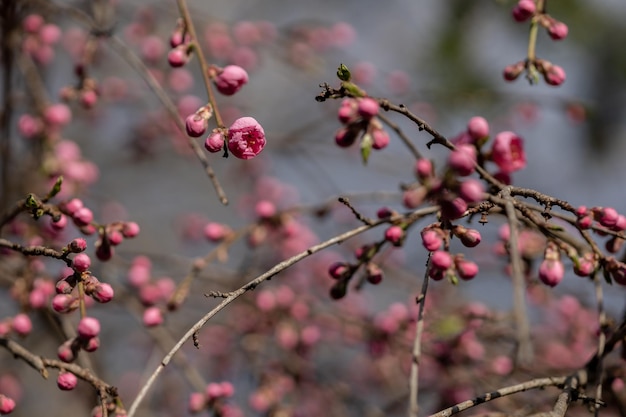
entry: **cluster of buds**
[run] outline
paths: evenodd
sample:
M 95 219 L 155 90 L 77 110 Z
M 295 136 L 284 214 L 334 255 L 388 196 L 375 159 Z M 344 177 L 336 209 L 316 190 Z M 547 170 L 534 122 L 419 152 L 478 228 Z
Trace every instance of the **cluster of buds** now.
M 100 92 L 96 80 L 92 78 L 83 78 L 78 87 L 71 86 L 67 86 L 61 89 L 60 94 L 60 98 L 66 102 L 78 101 L 85 109 L 92 109 L 96 104 L 100 95 Z M 77 72 L 81 72 L 81 68 L 77 68 Z
M 99 260 L 104 261 L 111 259 L 114 253 L 114 247 L 122 243 L 125 238 L 134 238 L 139 234 L 140 228 L 138 224 L 134 222 L 114 222 L 99 228 L 99 239 L 95 242 L 96 251 L 96 255 Z
M 447 248 L 449 239 L 453 236 L 458 238 L 464 246 L 471 248 L 477 246 L 481 241 L 481 236 L 479 231 L 474 229 L 469 229 L 460 225 L 452 225 L 450 229 L 443 230 L 441 223 L 434 223 L 424 228 L 421 232 L 422 244 L 431 253 L 431 267 L 429 270 L 429 276 L 436 280 L 440 280 L 447 276 L 452 282 L 456 282 L 456 276 L 468 281 L 478 274 L 478 267 L 474 262 L 466 260 L 462 254 L 452 255 L 446 250 L 441 247 Z
M 170 36 L 170 45 L 172 49 L 169 52 L 167 57 L 169 65 L 174 68 L 182 67 L 189 61 L 191 49 L 191 38 L 188 36 L 184 22 L 182 19 L 178 19 L 177 25 Z
M 202 412 L 204 410 L 214 410 L 216 411 L 215 415 L 223 415 L 219 411 L 223 406 L 224 400 L 233 396 L 234 392 L 234 386 L 229 382 L 222 382 L 220 383 L 209 383 L 204 392 L 194 392 L 190 394 L 188 405 L 189 411 L 194 414 Z
M 12 317 L 7 318 L 0 321 L 0 337 L 4 337 L 13 332 L 18 335 L 22 337 L 27 336 L 31 332 L 33 327 L 32 322 L 30 318 L 26 313 L 20 313 Z
M 143 324 L 147 327 L 153 327 L 162 324 L 164 320 L 163 309 L 157 306 L 158 303 L 164 304 L 168 302 L 175 290 L 175 285 L 172 279 L 168 277 L 164 277 L 152 280 L 152 266 L 151 262 L 147 257 L 141 256 L 137 256 L 133 260 L 127 276 L 129 282 L 138 292 L 139 298 L 142 304 L 146 307 L 142 316 Z
M 77 336 L 64 342 L 64 343 L 59 346 L 57 353 L 59 359 L 67 363 L 73 362 L 76 358 L 79 351 L 83 350 L 87 352 L 92 352 L 96 350 L 100 347 L 100 341 L 99 337 L 100 329 L 100 323 L 98 319 L 86 316 L 79 321 L 77 328 Z M 71 389 L 75 386 L 75 382 L 71 388 L 61 388 L 64 389 Z M 66 378 L 71 379 L 71 377 L 67 377 Z
M 266 140 L 263 127 L 252 117 L 240 117 L 227 129 L 216 127 L 207 137 L 204 144 L 207 151 L 214 153 L 222 151 L 226 143 L 231 154 L 240 159 L 250 159 L 256 156 L 262 151 L 266 144 Z M 187 117 L 185 121 L 186 131 L 189 136 L 194 137 L 199 137 L 204 135 L 208 128 L 208 121 L 213 115 L 211 104 L 207 104 L 195 112 Z
M 54 46 L 58 43 L 61 38 L 62 33 L 60 28 L 56 25 L 51 23 L 46 23 L 43 17 L 37 14 L 30 14 L 23 19 L 22 26 L 24 33 L 24 37 L 22 43 L 22 50 L 27 53 L 35 60 L 39 63 L 45 65 L 51 62 L 54 58 Z
M 338 130 L 335 136 L 335 140 L 338 146 L 343 147 L 348 147 L 355 143 L 358 138 L 361 138 L 361 150 L 365 161 L 371 149 L 379 150 L 384 148 L 388 145 L 390 138 L 388 134 L 383 128 L 381 121 L 376 117 L 380 107 L 378 101 L 369 97 L 363 97 L 361 98 L 348 98 L 344 99 L 338 112 L 339 121 L 345 126 Z
M 406 207 L 412 209 L 416 208 L 427 198 L 436 200 L 441 207 L 443 217 L 452 220 L 459 218 L 465 213 L 469 205 L 483 201 L 485 196 L 485 186 L 480 180 L 471 178 L 461 179 L 474 173 L 477 165 L 489 160 L 496 164 L 499 170 L 493 175 L 501 181 L 507 184 L 511 183 L 510 174 L 515 171 L 523 169 L 526 165 L 526 157 L 523 145 L 523 139 L 513 132 L 507 131 L 498 133 L 493 140 L 490 150 L 481 150 L 489 139 L 489 124 L 483 117 L 477 116 L 470 119 L 467 125 L 467 129 L 451 141 L 455 144 L 455 149 L 449 154 L 445 173 L 440 176 L 435 175 L 433 164 L 429 159 L 419 159 L 416 163 L 414 171 L 419 182 L 406 188 L 403 197 L 403 202 Z
M 566 24 L 555 19 L 545 13 L 538 11 L 535 0 L 519 0 L 512 10 L 512 15 L 515 21 L 520 22 L 524 22 L 532 18 L 536 18 L 538 23 L 546 29 L 550 37 L 555 40 L 561 40 L 567 37 L 568 33 L 568 28 Z
M 512 81 L 516 79 L 525 71 L 528 73 L 528 79 L 532 82 L 536 82 L 537 72 L 542 76 L 548 85 L 557 86 L 561 85 L 566 79 L 566 74 L 562 67 L 552 64 L 551 62 L 533 57 L 529 57 L 529 59 L 505 67 L 503 75 L 506 81 Z M 568 32 L 568 28 L 566 24 L 555 19 L 542 10 L 538 10 L 535 0 L 519 0 L 513 9 L 512 14 L 515 21 L 522 22 L 532 19 L 533 24 L 538 24 L 545 27 L 551 39 L 556 40 L 561 40 L 567 37 Z

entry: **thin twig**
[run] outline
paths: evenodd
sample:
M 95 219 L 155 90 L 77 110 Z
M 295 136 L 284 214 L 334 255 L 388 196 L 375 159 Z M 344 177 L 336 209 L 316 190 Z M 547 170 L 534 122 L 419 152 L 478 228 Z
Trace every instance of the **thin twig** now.
M 430 417 L 449 417 L 462 411 L 495 399 L 533 389 L 539 389 L 551 386 L 560 386 L 564 384 L 568 377 L 564 376 L 557 377 L 539 378 L 496 390 L 478 397 L 472 400 L 468 400 L 460 403 L 431 415 Z
M 530 327 L 527 315 L 525 301 L 525 283 L 521 256 L 518 246 L 518 222 L 510 191 L 510 187 L 505 187 L 500 193 L 505 202 L 505 209 L 508 220 L 510 230 L 509 247 L 509 256 L 511 260 L 513 288 L 513 312 L 516 325 L 516 336 L 517 340 L 516 361 L 518 365 L 528 364 L 532 361 L 533 353 L 530 335 Z
M 305 258 L 326 248 L 344 241 L 358 235 L 379 225 L 387 222 L 387 220 L 379 220 L 371 225 L 364 225 L 334 237 L 320 244 L 313 246 L 302 252 L 288 259 L 277 264 L 272 268 L 234 291 L 230 292 L 227 298 L 210 311 L 188 330 L 168 353 L 143 386 L 129 409 L 127 417 L 133 417 L 141 403 L 156 380 L 156 379 L 182 346 L 188 340 L 206 324 L 211 318 L 244 293 L 255 288 L 261 283 L 281 272 Z M 434 212 L 436 208 L 430 207 L 423 209 L 414 211 L 411 215 L 413 217 L 425 216 Z
M 419 306 L 415 338 L 413 343 L 412 356 L 412 360 L 409 384 L 409 417 L 417 417 L 419 409 L 418 398 L 419 384 L 419 368 L 421 353 L 421 341 L 424 324 L 424 317 L 425 299 L 428 287 L 429 279 L 430 260 L 432 252 L 429 252 L 426 264 L 426 268 L 423 279 L 422 288 L 420 293 L 416 301 Z

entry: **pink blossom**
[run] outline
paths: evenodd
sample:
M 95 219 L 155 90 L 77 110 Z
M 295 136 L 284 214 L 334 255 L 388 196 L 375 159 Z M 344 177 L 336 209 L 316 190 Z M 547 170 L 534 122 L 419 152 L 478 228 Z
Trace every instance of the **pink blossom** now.
M 381 129 L 374 129 L 372 133 L 373 143 L 372 145 L 373 149 L 379 150 L 384 148 L 390 143 L 390 138 L 388 134 L 385 130 Z
M 163 315 L 161 311 L 158 307 L 149 307 L 144 311 L 143 318 L 143 322 L 145 326 L 149 327 L 153 327 L 162 324 L 164 320 Z
M 544 79 L 547 84 L 554 86 L 558 86 L 562 84 L 566 79 L 566 74 L 562 67 L 556 65 L 552 65 L 548 68 L 547 68 L 544 74 Z
M 9 414 L 14 410 L 15 406 L 15 401 L 11 398 L 2 394 L 0 394 L 0 414 L 5 415 L 5 414 Z
M 443 243 L 443 239 L 439 233 L 432 229 L 428 229 L 421 232 L 422 242 L 425 248 L 430 251 L 435 251 L 439 249 Z
M 265 133 L 261 125 L 253 117 L 243 117 L 236 120 L 230 127 L 228 133 L 228 147 L 231 153 L 236 157 L 242 159 L 250 159 L 258 155 L 263 149 L 266 143 Z
M 505 131 L 496 135 L 493 145 L 491 158 L 493 162 L 497 164 L 501 172 L 508 174 L 515 171 L 525 168 L 526 164 L 526 157 L 523 146 L 523 139 L 514 133 L 509 131 Z
M 214 82 L 218 91 L 225 95 L 232 95 L 239 91 L 249 80 L 247 72 L 242 67 L 235 65 L 228 65 L 215 77 Z
M 78 380 L 74 374 L 70 372 L 61 372 L 57 379 L 57 384 L 59 389 L 68 391 L 72 390 L 76 387 Z
M 204 145 L 206 150 L 212 153 L 218 152 L 222 150 L 224 146 L 224 136 L 220 131 L 214 130 L 207 138 Z
M 550 37 L 554 40 L 561 40 L 567 37 L 568 33 L 568 27 L 565 23 L 561 22 L 555 21 L 548 28 L 548 32 Z
M 441 271 L 444 271 L 451 267 L 453 263 L 453 259 L 449 252 L 438 250 L 431 255 L 431 263 L 432 267 Z
M 32 330 L 32 323 L 29 317 L 25 313 L 21 313 L 16 315 L 13 319 L 12 323 L 12 327 L 15 332 L 21 336 L 25 336 L 29 334 Z
M 484 138 L 489 135 L 489 125 L 486 119 L 479 116 L 475 116 L 470 119 L 467 126 L 467 132 L 472 138 L 476 140 Z
M 449 154 L 448 163 L 450 167 L 460 176 L 465 176 L 469 175 L 474 171 L 477 160 L 477 153 L 476 148 L 472 145 L 465 144 L 463 145 L 459 145 Z
M 95 318 L 91 317 L 85 317 L 80 320 L 77 328 L 77 332 L 80 338 L 84 340 L 87 340 L 97 336 L 100 331 L 100 325 L 99 321 Z
M 460 184 L 458 192 L 461 198 L 463 198 L 466 202 L 471 203 L 478 202 L 483 200 L 485 191 L 485 187 L 482 181 L 475 179 L 469 179 Z
M 371 120 L 377 113 L 378 115 L 379 107 L 378 101 L 368 97 L 366 97 L 359 100 L 357 109 L 358 113 L 363 119 L 367 120 Z
M 399 246 L 402 242 L 402 240 L 404 236 L 404 230 L 399 226 L 393 225 L 388 228 L 385 232 L 385 239 L 392 243 L 395 246 Z
M 562 262 L 558 259 L 545 259 L 541 264 L 539 268 L 539 277 L 543 283 L 551 287 L 555 286 L 563 279 L 565 270 Z

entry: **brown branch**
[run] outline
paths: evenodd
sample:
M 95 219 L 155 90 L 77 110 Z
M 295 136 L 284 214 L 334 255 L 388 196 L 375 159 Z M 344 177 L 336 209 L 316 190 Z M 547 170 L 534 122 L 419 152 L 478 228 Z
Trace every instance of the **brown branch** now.
M 409 384 L 409 417 L 417 417 L 419 409 L 418 396 L 419 387 L 418 383 L 419 379 L 419 368 L 421 353 L 421 341 L 424 324 L 424 317 L 425 299 L 428 287 L 429 280 L 430 260 L 432 252 L 429 252 L 426 264 L 426 269 L 424 274 L 421 292 L 415 302 L 419 305 L 418 316 L 416 326 L 416 332 L 413 344 L 412 355 L 412 360 Z
M 539 378 L 496 390 L 478 397 L 472 400 L 468 400 L 460 403 L 431 415 L 428 417 L 449 417 L 462 411 L 495 399 L 514 394 L 534 389 L 540 389 L 552 386 L 562 386 L 566 381 L 568 377 L 564 376 L 557 377 Z

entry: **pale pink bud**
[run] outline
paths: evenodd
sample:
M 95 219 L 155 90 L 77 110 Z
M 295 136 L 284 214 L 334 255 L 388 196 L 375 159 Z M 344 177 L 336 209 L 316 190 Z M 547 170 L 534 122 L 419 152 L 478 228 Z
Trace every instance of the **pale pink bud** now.
M 260 200 L 255 206 L 255 212 L 258 217 L 263 219 L 267 219 L 272 217 L 276 214 L 277 210 L 275 205 L 271 202 L 266 200 Z
M 86 240 L 82 238 L 75 238 L 69 243 L 68 247 L 70 252 L 74 253 L 78 253 L 82 252 L 86 250 L 87 246 Z
M 357 114 L 357 109 L 353 99 L 345 99 L 338 111 L 338 118 L 341 123 L 347 124 L 356 120 Z
M 382 129 L 374 129 L 372 132 L 372 137 L 373 141 L 372 148 L 378 150 L 383 149 L 390 143 L 390 138 L 387 132 Z
M 85 207 L 81 207 L 74 212 L 73 217 L 74 221 L 78 227 L 85 226 L 90 224 L 93 220 L 93 213 L 90 209 Z
M 359 100 L 357 110 L 358 114 L 365 120 L 370 120 L 377 115 L 379 110 L 379 105 L 377 100 L 368 97 L 366 97 Z
M 80 209 L 84 207 L 82 200 L 75 198 L 64 204 L 64 209 L 70 216 L 74 216 L 75 213 Z
M 122 233 L 125 238 L 133 238 L 137 236 L 140 232 L 140 226 L 135 222 L 125 222 L 123 225 L 122 229 Z
M 84 272 L 88 270 L 91 264 L 91 262 L 90 258 L 87 254 L 81 253 L 79 253 L 74 257 L 73 262 L 73 268 L 78 272 Z
M 144 311 L 143 318 L 143 322 L 145 326 L 149 327 L 153 327 L 162 324 L 164 320 L 163 315 L 161 311 L 158 307 L 149 307 Z
M 174 68 L 178 68 L 184 66 L 188 62 L 189 58 L 187 51 L 187 46 L 182 45 L 177 47 L 170 50 L 167 56 L 169 65 Z
M 15 401 L 11 398 L 5 395 L 1 394 L 0 395 L 0 415 L 4 415 L 9 414 L 15 409 Z
M 225 95 L 232 95 L 239 91 L 243 86 L 248 83 L 248 74 L 244 69 L 236 65 L 228 65 L 215 77 L 214 82 L 218 91 Z
M 58 231 L 62 230 L 67 226 L 67 222 L 68 222 L 67 218 L 65 215 L 61 214 L 58 221 L 55 222 L 53 219 L 50 224 L 51 228 Z
M 433 252 L 430 259 L 432 267 L 439 270 L 444 271 L 450 268 L 453 263 L 453 259 L 449 252 L 445 251 L 438 250 Z
M 70 372 L 61 372 L 57 379 L 57 384 L 60 389 L 67 391 L 72 390 L 76 387 L 78 380 L 74 374 Z
M 250 159 L 258 155 L 263 149 L 266 143 L 264 131 L 261 125 L 253 117 L 243 117 L 236 120 L 230 127 L 228 131 L 228 147 L 231 153 L 236 157 L 242 159 Z
M 91 294 L 92 298 L 101 303 L 105 303 L 109 302 L 113 299 L 114 295 L 114 291 L 110 284 L 105 283 L 101 283 L 95 287 L 95 290 Z
M 75 310 L 79 305 L 79 299 L 68 294 L 59 294 L 52 298 L 52 308 L 57 312 L 62 313 L 66 313 Z
M 208 120 L 200 114 L 195 113 L 188 116 L 185 121 L 186 131 L 189 136 L 194 137 L 198 137 L 202 136 L 206 132 L 208 125 Z
M 594 208 L 592 211 L 596 220 L 602 225 L 606 227 L 612 227 L 616 225 L 619 219 L 619 213 L 615 209 L 610 207 L 604 208 Z
M 562 67 L 556 65 L 552 65 L 544 72 L 544 79 L 547 84 L 554 86 L 558 86 L 562 84 L 566 79 L 566 74 Z
M 56 24 L 49 23 L 42 26 L 39 31 L 39 37 L 42 42 L 47 45 L 53 45 L 57 43 L 60 39 L 62 34 L 60 29 Z
M 535 13 L 536 9 L 536 3 L 532 0 L 520 0 L 514 8 L 512 13 L 514 20 L 518 22 L 522 22 L 527 20 Z
M 62 103 L 58 103 L 50 106 L 45 109 L 44 114 L 44 120 L 49 124 L 56 127 L 61 127 L 67 125 L 71 120 L 71 116 L 72 116 L 70 108 L 66 105 Z
M 430 229 L 426 229 L 421 232 L 422 243 L 427 250 L 432 252 L 438 250 L 441 246 L 443 244 L 443 240 L 440 234 L 434 230 Z
M 76 359 L 76 353 L 72 347 L 74 341 L 71 339 L 66 341 L 61 344 L 57 350 L 57 354 L 58 358 L 64 362 L 69 363 L 74 362 L 74 359 Z
M 575 274 L 582 277 L 587 277 L 591 275 L 596 268 L 596 264 L 594 259 L 594 255 L 591 253 L 589 253 L 578 259 L 576 263 L 575 261 L 573 269 Z
M 110 230 L 107 235 L 108 243 L 111 245 L 116 246 L 122 243 L 124 239 L 124 237 L 122 233 L 118 230 Z
M 221 151 L 224 146 L 224 137 L 222 133 L 214 130 L 207 138 L 204 145 L 207 150 L 212 153 L 216 153 Z
M 81 339 L 87 340 L 97 336 L 100 331 L 100 325 L 99 321 L 95 318 L 91 317 L 85 317 L 80 320 L 77 329 L 78 334 Z
M 194 392 L 190 394 L 188 404 L 188 408 L 191 413 L 198 413 L 205 409 L 207 405 L 207 399 L 205 394 L 198 392 Z
M 29 334 L 32 330 L 32 323 L 29 317 L 25 313 L 20 313 L 15 316 L 12 321 L 12 327 L 15 332 L 21 336 L 25 336 Z
M 474 247 L 478 245 L 481 241 L 481 236 L 478 230 L 472 229 L 468 229 L 464 227 L 460 226 L 455 226 L 455 235 L 460 238 L 463 245 L 467 247 Z
M 473 203 L 483 201 L 485 191 L 485 187 L 482 181 L 475 179 L 469 179 L 460 184 L 458 192 L 459 192 L 460 197 L 464 199 L 467 203 Z
M 266 312 L 274 310 L 276 306 L 276 298 L 273 292 L 267 290 L 263 290 L 258 293 L 256 300 L 256 305 L 261 311 Z
M 467 132 L 472 138 L 476 140 L 484 138 L 489 135 L 489 125 L 486 119 L 480 116 L 475 116 L 470 119 L 467 126 Z
M 428 190 L 423 185 L 419 187 L 415 188 L 404 191 L 403 196 L 403 205 L 407 208 L 412 209 L 416 208 L 422 204 L 428 193 Z
M 551 287 L 555 286 L 563 279 L 565 270 L 563 264 L 560 260 L 544 259 L 541 264 L 539 268 L 539 277 L 543 283 Z
M 470 280 L 474 278 L 478 273 L 479 269 L 477 264 L 471 261 L 466 260 L 459 256 L 455 258 L 455 265 L 457 273 L 460 278 L 464 280 Z
M 475 147 L 471 145 L 458 145 L 455 150 L 454 150 L 449 154 L 448 161 L 449 166 L 460 176 L 465 176 L 469 175 L 474 171 L 477 160 L 477 152 Z
M 83 106 L 84 108 L 89 109 L 93 108 L 96 104 L 98 99 L 98 95 L 96 91 L 94 90 L 83 90 L 85 91 L 81 91 L 79 98 L 80 102 Z
M 568 33 L 568 27 L 564 22 L 554 21 L 548 28 L 548 32 L 550 37 L 554 40 L 561 40 L 567 37 Z
M 404 229 L 399 226 L 393 225 L 388 228 L 385 232 L 385 239 L 390 242 L 395 246 L 400 246 L 404 237 Z
M 33 34 L 37 33 L 44 24 L 44 20 L 42 16 L 37 14 L 28 14 L 22 22 L 22 27 L 26 33 L 27 32 Z
M 425 158 L 421 158 L 416 161 L 415 171 L 418 178 L 423 179 L 430 178 L 433 174 L 433 166 L 431 160 Z
M 18 132 L 25 138 L 31 138 L 41 133 L 43 129 L 42 123 L 40 119 L 28 114 L 23 114 L 18 120 Z
M 223 392 L 221 384 L 215 383 L 209 383 L 206 388 L 205 392 L 208 398 L 211 399 L 215 399 L 221 397 L 223 394 Z
M 207 238 L 208 239 L 213 242 L 218 242 L 222 240 L 227 235 L 229 231 L 227 227 L 219 223 L 211 222 L 206 225 L 204 229 L 204 233 Z
M 86 341 L 83 346 L 83 349 L 88 352 L 93 352 L 99 349 L 100 345 L 100 341 L 99 337 L 94 337 Z

